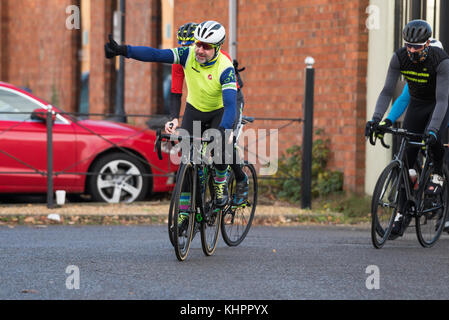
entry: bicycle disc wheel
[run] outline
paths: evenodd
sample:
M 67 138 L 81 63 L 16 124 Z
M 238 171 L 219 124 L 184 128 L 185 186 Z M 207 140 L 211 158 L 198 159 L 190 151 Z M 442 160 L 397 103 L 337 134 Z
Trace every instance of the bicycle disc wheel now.
M 202 201 L 203 203 L 203 215 L 204 219 L 201 223 L 201 238 L 202 248 L 205 255 L 208 256 L 212 255 L 215 251 L 219 237 L 221 216 L 222 216 L 222 210 L 216 210 L 213 205 L 214 194 L 213 191 L 213 179 L 212 175 L 208 175 L 207 182 L 205 190 Z
M 371 234 L 372 242 L 375 248 L 382 248 L 391 233 L 393 223 L 397 212 L 400 193 L 401 171 L 398 162 L 392 162 L 382 172 L 376 184 L 372 198 L 371 215 L 372 224 L 371 225 Z
M 415 221 L 415 226 L 418 240 L 421 245 L 426 248 L 431 247 L 437 242 L 444 228 L 448 209 L 449 193 L 449 189 L 447 186 L 449 174 L 445 167 L 443 170 L 443 187 L 439 193 L 435 194 L 428 194 L 427 189 L 428 185 L 431 181 L 433 175 L 429 175 L 426 180 L 424 185 L 424 189 L 422 193 L 420 206 Z
M 250 229 L 254 216 L 257 204 L 258 190 L 257 174 L 253 165 L 246 162 L 245 163 L 242 168 L 244 172 L 247 176 L 249 181 L 248 198 L 246 202 L 239 206 L 230 205 L 225 208 L 221 221 L 221 230 L 223 239 L 228 246 L 237 246 L 244 240 Z M 229 178 L 229 191 L 231 202 L 236 191 L 236 184 L 234 176 L 231 170 L 231 174 Z
M 174 209 L 173 216 L 173 224 L 175 225 L 173 235 L 175 253 L 178 260 L 183 261 L 186 259 L 190 248 L 191 241 L 193 236 L 195 205 L 195 194 L 196 184 L 193 178 L 193 166 L 189 163 L 181 166 L 179 170 L 178 178 L 173 199 L 173 205 Z M 184 208 L 180 208 L 181 204 L 181 196 L 186 197 L 190 196 L 190 204 L 188 209 Z M 187 217 L 182 217 L 181 212 L 187 212 L 189 213 Z

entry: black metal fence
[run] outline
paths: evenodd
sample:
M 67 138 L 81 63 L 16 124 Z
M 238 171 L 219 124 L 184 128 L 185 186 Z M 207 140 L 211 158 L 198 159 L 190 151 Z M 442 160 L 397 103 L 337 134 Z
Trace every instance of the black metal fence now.
M 47 208 L 54 208 L 54 188 L 53 179 L 59 175 L 65 174 L 74 175 L 93 175 L 97 176 L 101 172 L 74 172 L 70 170 L 76 167 L 81 162 L 87 161 L 95 155 L 82 159 L 63 169 L 58 171 L 54 171 L 53 134 L 54 122 L 58 114 L 64 116 L 91 134 L 96 136 L 120 151 L 154 169 L 163 174 L 147 173 L 142 173 L 138 175 L 144 177 L 167 176 L 174 176 L 174 173 L 170 171 L 170 160 L 168 170 L 164 170 L 151 163 L 144 158 L 132 152 L 120 145 L 95 132 L 78 121 L 77 117 L 81 118 L 97 116 L 107 118 L 115 117 L 117 114 L 87 113 L 57 112 L 50 107 L 48 110 L 43 110 L 32 112 L 0 112 L 0 114 L 29 114 L 29 117 L 12 125 L 0 132 L 0 136 L 5 133 L 18 127 L 23 123 L 31 119 L 40 120 L 46 123 L 47 145 L 47 166 L 46 170 L 39 169 L 11 154 L 1 149 L 0 143 L 0 153 L 14 160 L 31 169 L 34 172 L 0 172 L 0 174 L 28 174 L 32 173 L 47 177 Z M 312 151 L 313 117 L 314 76 L 313 59 L 308 58 L 306 71 L 305 97 L 303 107 L 303 112 L 304 118 L 284 118 L 262 117 L 254 117 L 255 120 L 288 122 L 276 129 L 279 131 L 294 124 L 304 124 L 302 135 L 303 139 L 302 158 L 302 177 L 289 177 L 285 179 L 297 179 L 301 184 L 301 208 L 311 208 L 311 181 Z M 139 117 L 142 118 L 164 118 L 160 115 L 126 114 L 127 118 Z M 131 139 L 134 136 L 148 129 L 149 128 L 142 128 L 133 135 L 126 138 L 125 140 Z M 131 176 L 133 174 L 121 173 L 111 175 L 122 175 Z M 264 176 L 260 179 L 276 179 L 276 178 Z M 246 145 L 245 150 L 250 153 Z

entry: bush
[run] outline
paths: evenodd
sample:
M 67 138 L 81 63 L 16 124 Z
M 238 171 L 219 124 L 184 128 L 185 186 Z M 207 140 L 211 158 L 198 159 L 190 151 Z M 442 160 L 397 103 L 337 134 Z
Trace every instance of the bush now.
M 302 151 L 301 146 L 296 145 L 288 149 L 284 155 L 279 159 L 278 168 L 278 172 L 274 175 L 273 179 L 260 179 L 261 191 L 270 197 L 295 203 L 301 201 L 301 182 L 302 160 Z M 327 164 L 330 152 L 329 145 L 329 139 L 324 140 L 319 138 L 313 142 L 312 153 L 312 198 L 321 197 L 341 192 L 343 188 L 343 172 L 327 170 Z M 320 137 L 324 131 L 318 129 L 314 134 Z

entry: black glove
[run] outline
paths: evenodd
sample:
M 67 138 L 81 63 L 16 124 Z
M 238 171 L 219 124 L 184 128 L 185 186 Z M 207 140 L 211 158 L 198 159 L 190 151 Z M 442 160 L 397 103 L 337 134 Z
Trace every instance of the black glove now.
M 109 36 L 109 42 L 105 44 L 105 54 L 106 58 L 110 59 L 113 58 L 118 55 L 127 56 L 127 46 L 125 45 L 118 45 L 118 44 L 113 38 L 111 34 Z
M 369 137 L 376 129 L 378 125 L 379 121 L 377 120 L 371 120 L 366 123 L 365 132 L 365 137 Z
M 382 127 L 387 128 L 391 127 L 392 125 L 393 124 L 391 120 L 387 118 L 387 119 L 384 120 L 380 122 L 378 127 Z
M 437 143 L 438 138 L 437 134 L 433 131 L 427 131 L 426 134 L 425 140 L 427 145 L 431 146 Z
M 392 126 L 392 124 L 391 120 L 387 119 L 381 121 L 374 130 L 374 133 L 373 131 L 374 136 L 380 139 L 383 139 L 383 131 L 380 129 L 384 128 L 388 128 Z
M 233 61 L 233 65 L 236 73 L 238 73 L 243 72 L 246 68 L 244 67 L 240 69 L 238 68 L 239 64 L 237 60 L 235 58 Z

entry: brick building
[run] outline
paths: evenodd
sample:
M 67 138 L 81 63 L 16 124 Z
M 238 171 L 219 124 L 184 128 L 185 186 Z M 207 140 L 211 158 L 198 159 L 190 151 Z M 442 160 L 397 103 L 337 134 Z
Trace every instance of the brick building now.
M 365 190 L 366 146 L 363 134 L 367 113 L 367 89 L 369 42 L 372 31 L 367 29 L 367 9 L 370 4 L 384 1 L 351 0 L 238 0 L 237 5 L 237 59 L 247 69 L 242 75 L 245 82 L 244 92 L 246 101 L 245 114 L 257 117 L 302 117 L 305 58 L 312 55 L 316 59 L 314 127 L 322 129 L 331 142 L 330 168 L 344 172 L 344 189 L 360 193 Z M 80 79 L 82 71 L 88 70 L 88 111 L 92 113 L 108 113 L 114 111 L 116 71 L 115 62 L 104 58 L 103 46 L 113 28 L 113 13 L 118 7 L 119 0 L 0 0 L 0 80 L 31 88 L 35 94 L 69 111 L 79 111 L 82 86 Z M 179 25 L 190 21 L 217 20 L 229 30 L 229 1 L 179 0 L 126 0 L 126 17 L 125 40 L 128 44 L 161 47 L 163 42 L 176 46 L 175 31 Z M 127 113 L 157 114 L 164 112 L 163 79 L 166 66 L 156 64 L 125 60 L 125 109 Z M 301 144 L 302 125 L 294 124 L 279 131 L 280 152 L 295 144 Z M 82 23 L 80 29 L 68 29 L 66 23 L 71 11 L 66 8 L 72 5 L 81 7 L 80 15 Z M 252 128 L 280 128 L 286 122 L 258 121 Z M 382 55 L 390 58 L 392 50 L 388 47 Z M 135 124 L 143 124 L 143 119 L 127 119 Z M 389 18 L 397 13 L 386 11 Z M 223 49 L 230 50 L 227 41 Z M 387 64 L 378 67 L 386 71 Z M 387 4 L 378 3 L 382 10 Z M 376 75 L 376 79 L 385 75 Z

